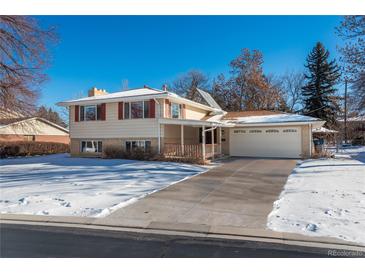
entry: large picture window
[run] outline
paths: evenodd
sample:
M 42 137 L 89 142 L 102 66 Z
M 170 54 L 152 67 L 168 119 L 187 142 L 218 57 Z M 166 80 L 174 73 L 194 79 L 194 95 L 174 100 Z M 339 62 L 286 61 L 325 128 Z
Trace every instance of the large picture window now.
M 124 119 L 134 119 L 149 118 L 150 116 L 150 112 L 149 101 L 138 101 L 136 102 L 125 102 L 124 105 Z
M 143 102 L 141 101 L 137 102 L 132 102 L 131 105 L 131 117 L 132 119 L 136 119 L 143 118 Z
M 88 140 L 87 141 L 85 140 L 86 141 L 81 141 L 81 152 L 85 153 L 101 153 L 102 151 L 102 141 Z

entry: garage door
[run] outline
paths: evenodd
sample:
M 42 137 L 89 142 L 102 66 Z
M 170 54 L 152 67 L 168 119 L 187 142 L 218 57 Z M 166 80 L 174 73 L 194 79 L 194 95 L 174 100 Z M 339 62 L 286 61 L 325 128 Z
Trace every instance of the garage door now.
M 236 156 L 261 157 L 271 157 L 294 158 L 300 158 L 301 150 L 301 132 L 300 127 L 263 128 L 234 128 L 230 129 L 230 136 L 229 140 L 230 144 L 230 156 Z

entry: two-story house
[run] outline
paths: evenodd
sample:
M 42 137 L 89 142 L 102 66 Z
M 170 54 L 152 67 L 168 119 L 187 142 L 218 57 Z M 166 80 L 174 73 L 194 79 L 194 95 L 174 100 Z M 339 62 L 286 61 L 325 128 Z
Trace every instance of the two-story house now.
M 322 126 L 324 122 L 315 118 L 300 115 L 266 111 L 224 112 L 208 93 L 198 90 L 208 104 L 197 103 L 182 97 L 164 88 L 160 90 L 146 87 L 113 93 L 108 93 L 104 90 L 95 89 L 89 90 L 89 97 L 57 103 L 61 106 L 69 107 L 70 115 L 69 127 L 71 142 L 71 155 L 76 156 L 100 155 L 106 146 L 117 146 L 125 150 L 130 150 L 138 147 L 143 149 L 150 148 L 159 153 L 173 156 L 210 158 L 217 154 L 224 154 L 234 156 L 263 157 L 304 158 L 311 156 L 312 146 L 312 129 Z

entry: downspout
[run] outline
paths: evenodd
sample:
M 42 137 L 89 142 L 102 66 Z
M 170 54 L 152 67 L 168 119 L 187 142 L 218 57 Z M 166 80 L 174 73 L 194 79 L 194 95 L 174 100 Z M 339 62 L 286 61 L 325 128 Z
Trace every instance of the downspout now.
M 160 104 L 154 97 L 155 104 L 156 102 L 158 106 L 157 119 L 158 133 L 157 131 L 158 137 L 158 154 L 161 154 L 161 132 L 160 119 L 161 109 Z

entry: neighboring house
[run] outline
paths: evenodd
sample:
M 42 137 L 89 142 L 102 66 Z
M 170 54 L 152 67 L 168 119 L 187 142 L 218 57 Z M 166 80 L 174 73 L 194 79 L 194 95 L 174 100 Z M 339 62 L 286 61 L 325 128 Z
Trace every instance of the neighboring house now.
M 358 115 L 360 116 L 351 117 L 347 118 L 347 141 L 353 144 L 358 145 L 365 145 L 365 115 Z M 338 120 L 340 127 L 339 127 L 341 131 L 341 135 L 344 142 L 345 134 L 345 124 L 344 119 L 339 119 L 341 120 Z
M 175 157 L 199 157 L 206 159 L 218 154 L 224 154 L 234 156 L 298 158 L 310 157 L 312 149 L 312 128 L 319 128 L 325 123 L 318 119 L 306 116 L 278 112 L 260 111 L 224 112 L 208 93 L 198 90 L 208 105 L 204 105 L 187 99 L 169 91 L 146 87 L 119 92 L 110 93 L 94 88 L 89 93 L 89 97 L 57 103 L 70 109 L 70 119 L 69 123 L 71 142 L 71 154 L 75 156 L 100 155 L 106 146 L 116 146 L 125 150 L 130 150 L 136 147 L 153 149 L 168 156 Z
M 0 114 L 0 141 L 29 141 L 52 142 L 63 143 L 68 144 L 70 140 L 68 130 L 45 119 L 37 117 L 23 117 L 20 115 L 11 114 L 1 111 Z

